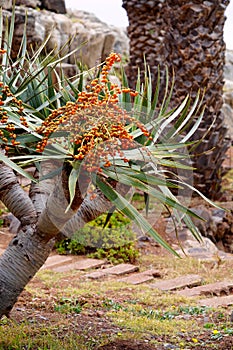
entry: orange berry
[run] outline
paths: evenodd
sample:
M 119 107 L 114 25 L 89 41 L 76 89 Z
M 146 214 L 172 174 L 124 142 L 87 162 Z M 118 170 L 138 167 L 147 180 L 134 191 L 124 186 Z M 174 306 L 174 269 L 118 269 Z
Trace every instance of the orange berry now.
M 131 90 L 130 95 L 130 96 L 134 97 L 138 95 L 138 92 L 134 91 L 136 92 L 132 92 Z

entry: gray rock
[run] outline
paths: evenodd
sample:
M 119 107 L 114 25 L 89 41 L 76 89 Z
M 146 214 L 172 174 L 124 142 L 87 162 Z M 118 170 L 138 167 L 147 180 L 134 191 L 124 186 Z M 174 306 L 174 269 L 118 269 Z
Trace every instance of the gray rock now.
M 48 11 L 52 11 L 56 13 L 60 13 L 65 14 L 66 12 L 65 0 L 41 0 L 41 4 L 42 8 L 48 10 Z
M 26 0 L 17 0 L 15 25 L 15 29 L 13 45 L 13 58 L 15 58 L 18 52 L 23 34 L 24 28 L 26 8 L 27 10 L 27 34 L 28 48 L 32 47 L 34 48 L 40 45 L 48 38 L 46 46 L 47 53 L 51 51 L 62 56 L 66 56 L 69 52 L 72 53 L 64 59 L 63 63 L 74 65 L 73 69 L 66 70 L 70 75 L 75 69 L 77 62 L 82 62 L 85 67 L 92 68 L 97 64 L 104 61 L 108 54 L 113 51 L 117 52 L 123 55 L 128 55 L 129 49 L 129 41 L 126 34 L 125 29 L 117 28 L 106 24 L 102 22 L 94 15 L 83 11 L 70 11 L 65 15 L 64 5 L 64 1 Z M 4 9 L 4 17 L 10 17 L 11 13 Z M 10 3 L 4 1 L 4 8 L 10 7 Z M 40 12 L 35 8 L 41 7 Z
M 225 79 L 232 81 L 233 81 L 233 68 L 232 70 L 233 64 L 233 51 L 231 50 L 226 50 L 225 58 L 225 62 L 224 73 Z
M 0 0 L 0 7 L 2 7 L 4 9 L 11 9 L 12 7 L 12 0 Z
M 39 0 L 16 0 L 15 4 L 19 6 L 21 6 L 30 7 L 35 9 L 39 7 L 41 7 L 41 1 Z
M 223 98 L 224 102 L 222 109 L 224 114 L 225 120 L 225 122 L 228 128 L 228 134 L 232 141 L 233 139 L 233 51 L 229 50 L 226 51 L 225 60 L 224 75 L 225 81 Z
M 177 349 L 178 348 L 174 345 L 169 343 L 166 343 L 162 346 L 164 346 L 164 349 L 169 349 L 169 350 L 173 349 Z
M 213 255 L 217 254 L 218 250 L 218 249 L 216 246 L 209 238 L 203 237 L 203 241 L 200 243 L 196 240 L 195 239 L 185 241 L 183 247 L 186 252 L 187 250 L 188 255 L 192 255 L 199 254 L 207 253 L 209 255 Z
M 200 220 L 195 218 L 192 218 L 192 220 L 202 235 L 202 236 L 211 238 L 211 240 L 215 242 L 215 234 L 217 230 L 216 224 L 212 217 L 212 212 L 205 207 L 204 205 L 200 205 L 200 206 L 192 208 L 190 209 L 199 216 L 203 218 L 205 221 Z
M 127 55 L 129 51 L 129 40 L 124 29 L 114 27 L 106 24 L 101 21 L 93 14 L 83 11 L 74 10 L 68 12 L 69 17 L 73 19 L 72 34 L 73 40 L 71 46 L 71 51 L 76 48 L 81 47 L 78 54 L 79 59 L 90 68 L 94 66 L 98 63 L 104 60 L 111 51 L 114 51 L 123 55 Z M 77 59 L 77 54 L 70 56 L 70 63 L 74 64 Z

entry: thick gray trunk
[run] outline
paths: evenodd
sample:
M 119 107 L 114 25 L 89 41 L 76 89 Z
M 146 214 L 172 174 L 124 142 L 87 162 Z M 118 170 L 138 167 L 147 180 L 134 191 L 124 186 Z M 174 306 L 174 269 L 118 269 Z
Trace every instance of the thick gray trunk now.
M 33 233 L 33 227 L 28 226 L 24 228 L 26 232 L 20 231 L 18 236 L 13 239 L 1 257 L 0 262 L 0 318 L 4 315 L 8 316 L 18 297 L 27 284 L 45 262 L 51 250 L 51 245 L 41 241 L 37 235 Z
M 25 198 L 25 202 L 29 200 L 34 207 L 37 218 L 40 216 L 46 205 L 47 200 L 50 195 L 53 191 L 55 184 L 58 179 L 57 176 L 50 177 L 49 175 L 56 170 L 58 166 L 54 161 L 51 163 L 47 161 L 43 163 L 43 168 L 41 171 L 35 170 L 33 177 L 38 181 L 36 182 L 32 182 L 30 186 L 29 195 L 29 199 L 24 191 Z M 9 229 L 11 233 L 16 234 L 20 231 L 20 222 L 14 215 L 11 219 L 11 223 Z M 48 178 L 42 180 L 42 176 L 48 176 Z M 16 197 L 12 201 L 16 203 Z
M 48 198 L 45 206 L 39 218 L 37 226 L 38 233 L 42 239 L 48 241 L 53 238 L 61 232 L 64 226 L 75 214 L 77 212 L 83 201 L 82 194 L 80 191 L 78 184 L 77 183 L 75 197 L 70 208 L 68 210 L 69 202 L 68 179 L 68 173 L 64 170 L 61 175 L 57 180 L 56 184 L 53 191 Z M 83 183 L 86 183 L 84 190 L 88 188 L 88 179 L 83 175 Z
M 0 163 L 0 199 L 13 215 L 20 221 L 23 226 L 31 224 L 36 222 L 36 213 L 32 202 L 28 196 L 19 184 L 16 176 L 12 169 L 3 163 Z
M 83 200 L 78 186 L 76 186 L 76 193 L 73 204 L 69 210 L 66 210 L 69 203 L 69 192 L 67 189 L 67 184 L 68 174 L 65 169 L 61 176 L 57 181 L 53 191 L 50 195 L 42 212 L 37 223 L 32 219 L 29 224 L 24 225 L 17 236 L 11 242 L 0 259 L 0 318 L 4 315 L 8 315 L 21 292 L 30 280 L 44 263 L 49 255 L 54 237 L 60 232 L 67 221 L 71 219 L 81 204 Z M 88 182 L 83 176 L 84 182 L 88 187 Z M 2 185 L 1 189 L 5 189 Z M 14 197 L 13 192 L 11 197 Z M 19 207 L 20 210 L 20 203 L 18 203 Z M 14 212 L 19 212 L 18 209 Z M 7 193 L 7 186 L 5 190 Z
M 55 184 L 59 177 L 55 176 L 51 177 L 49 175 L 57 169 L 59 165 L 53 161 L 52 163 L 51 163 L 47 161 L 42 164 L 40 172 L 37 169 L 34 174 L 34 178 L 38 180 L 38 183 L 32 182 L 30 187 L 29 196 L 31 199 L 36 211 L 38 217 L 40 216 L 46 205 L 47 200 L 49 196 L 53 191 Z M 46 179 L 42 180 L 43 175 L 44 176 L 48 176 L 49 177 Z
M 70 203 L 66 199 L 64 195 L 62 186 L 61 182 L 58 182 L 54 189 L 53 193 L 49 197 L 43 210 L 39 218 L 37 226 L 39 234 L 43 240 L 48 241 L 54 237 L 60 232 L 67 221 L 70 220 L 75 213 L 71 208 L 66 213 L 66 209 Z

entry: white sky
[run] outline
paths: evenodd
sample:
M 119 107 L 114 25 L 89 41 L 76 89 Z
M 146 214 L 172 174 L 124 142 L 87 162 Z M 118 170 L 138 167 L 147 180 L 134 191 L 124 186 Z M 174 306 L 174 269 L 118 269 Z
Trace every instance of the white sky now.
M 65 0 L 67 8 L 72 8 L 76 9 L 83 10 L 94 13 L 98 18 L 104 22 L 120 27 L 126 27 L 128 24 L 127 16 L 125 11 L 122 7 L 122 0 Z M 233 0 L 230 0 L 230 3 L 227 8 L 226 13 L 227 19 L 225 23 L 224 34 L 224 39 L 226 43 L 227 48 L 233 50 Z

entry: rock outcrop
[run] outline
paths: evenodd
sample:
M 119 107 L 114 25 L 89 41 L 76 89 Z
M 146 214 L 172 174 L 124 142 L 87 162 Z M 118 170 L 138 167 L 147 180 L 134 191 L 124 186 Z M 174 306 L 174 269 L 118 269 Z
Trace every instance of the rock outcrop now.
M 17 6 L 23 6 L 36 9 L 43 9 L 57 13 L 61 13 L 65 14 L 66 12 L 65 0 L 16 0 L 15 2 Z M 7 2 L 11 2 L 11 0 L 10 1 Z M 4 6 L 3 6 L 4 8 L 6 7 Z
M 54 50 L 54 53 L 61 52 L 62 56 L 79 48 L 77 51 L 64 59 L 64 64 L 72 66 L 67 70 L 73 72 L 77 62 L 82 62 L 86 67 L 90 68 L 103 61 L 111 51 L 115 51 L 123 55 L 127 54 L 129 50 L 128 38 L 124 29 L 113 27 L 102 22 L 92 14 L 82 11 L 66 11 L 64 0 L 16 0 L 15 23 L 15 28 L 13 48 L 13 56 L 17 54 L 23 33 L 25 20 L 27 10 L 27 35 L 28 47 L 35 47 L 41 44 L 49 37 L 46 47 L 46 51 Z M 0 0 L 0 5 L 4 10 L 3 12 L 4 16 L 10 18 L 11 14 L 12 0 Z
M 12 0 L 0 0 L 0 7 L 6 9 L 11 9 L 12 7 Z
M 228 127 L 228 132 L 231 139 L 233 143 L 233 51 L 227 49 L 226 54 L 226 61 L 224 69 L 225 84 L 224 87 L 224 93 L 223 97 L 224 97 L 223 111 L 225 118 L 226 123 Z

